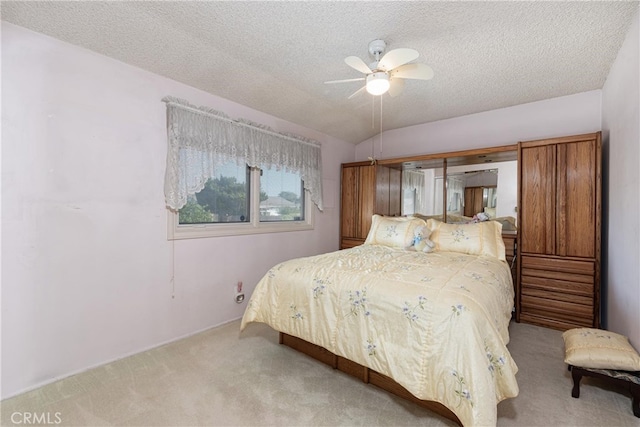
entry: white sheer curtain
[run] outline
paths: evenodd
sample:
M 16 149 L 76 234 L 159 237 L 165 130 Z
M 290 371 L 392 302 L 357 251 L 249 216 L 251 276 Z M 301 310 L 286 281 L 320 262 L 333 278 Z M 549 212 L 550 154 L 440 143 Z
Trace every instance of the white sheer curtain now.
M 289 172 L 299 173 L 313 203 L 322 211 L 322 173 L 321 148 L 318 142 L 298 136 L 276 132 L 265 126 L 243 120 L 232 120 L 222 113 L 205 107 L 196 107 L 181 99 L 166 96 L 162 101 L 167 104 L 167 122 L 168 142 L 167 163 L 165 177 L 165 195 L 166 205 L 173 210 L 178 210 L 186 204 L 188 195 L 194 194 L 203 189 L 207 180 L 215 176 L 217 166 L 227 163 L 247 164 L 252 167 L 283 169 Z
M 406 170 L 402 172 L 402 190 L 415 190 L 415 200 L 414 211 L 418 213 L 426 213 L 425 200 L 425 176 L 423 172 L 418 170 Z
M 464 205 L 464 196 L 465 182 L 461 179 L 450 175 L 447 179 L 447 213 L 458 213 L 462 216 L 462 208 Z

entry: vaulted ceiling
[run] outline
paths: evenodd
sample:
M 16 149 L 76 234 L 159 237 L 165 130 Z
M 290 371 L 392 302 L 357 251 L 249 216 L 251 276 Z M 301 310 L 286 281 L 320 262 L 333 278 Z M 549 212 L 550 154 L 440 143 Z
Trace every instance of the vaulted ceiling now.
M 417 50 L 421 56 L 413 62 L 428 64 L 436 73 L 431 81 L 407 80 L 404 91 L 398 96 L 382 95 L 383 129 L 387 130 L 602 88 L 639 2 L 479 2 L 369 1 L 345 2 L 323 1 L 288 2 L 272 1 L 226 1 L 164 2 L 146 1 L 2 2 L 0 13 L 3 20 L 38 31 L 247 106 L 355 144 L 380 132 L 379 123 L 372 123 L 374 115 L 379 118 L 380 100 L 364 92 L 349 100 L 348 96 L 362 86 L 362 81 L 328 85 L 324 81 L 362 77 L 360 73 L 346 65 L 343 58 L 353 55 L 371 63 L 367 45 L 374 39 L 384 39 L 388 50 L 405 47 Z

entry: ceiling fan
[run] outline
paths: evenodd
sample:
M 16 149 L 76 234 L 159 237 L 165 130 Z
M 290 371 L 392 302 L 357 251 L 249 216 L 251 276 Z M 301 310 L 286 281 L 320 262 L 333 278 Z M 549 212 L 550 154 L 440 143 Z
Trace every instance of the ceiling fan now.
M 325 84 L 341 83 L 359 81 L 365 81 L 365 85 L 349 96 L 348 100 L 365 90 L 369 93 L 376 96 L 382 95 L 387 92 L 393 97 L 398 95 L 404 89 L 404 79 L 430 80 L 434 75 L 432 68 L 424 64 L 410 62 L 418 58 L 419 54 L 416 50 L 405 48 L 400 48 L 392 50 L 383 55 L 387 44 L 380 39 L 372 41 L 369 45 L 369 52 L 375 61 L 368 65 L 360 58 L 355 56 L 350 56 L 344 59 L 346 64 L 365 75 L 365 77 L 349 79 L 326 81 Z

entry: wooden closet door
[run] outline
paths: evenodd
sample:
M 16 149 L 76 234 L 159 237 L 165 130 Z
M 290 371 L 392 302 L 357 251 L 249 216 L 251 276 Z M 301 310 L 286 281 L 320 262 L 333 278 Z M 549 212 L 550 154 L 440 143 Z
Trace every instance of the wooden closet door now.
M 366 238 L 371 227 L 372 219 L 374 212 L 374 208 L 376 201 L 376 171 L 375 166 L 362 166 L 358 168 L 359 170 L 359 188 L 358 193 L 359 201 L 358 205 L 359 211 L 358 237 L 364 239 Z
M 463 215 L 471 218 L 474 214 L 475 204 L 475 192 L 473 187 L 466 187 L 464 191 L 464 204 Z
M 483 212 L 484 212 L 484 187 L 476 187 L 474 190 L 474 202 L 473 211 L 472 217 L 477 214 Z
M 557 224 L 556 228 L 557 238 L 556 255 L 591 258 L 595 257 L 596 231 L 595 215 L 596 205 L 596 140 L 559 144 L 557 148 L 557 172 L 558 178 L 557 189 Z
M 354 238 L 358 237 L 358 205 L 359 201 L 358 194 L 359 167 L 342 167 L 341 195 L 341 237 Z
M 523 237 L 520 241 L 521 251 L 525 253 L 540 254 L 555 254 L 556 186 L 556 145 L 542 145 L 530 147 L 522 148 L 520 161 L 521 195 L 520 229 Z
M 390 215 L 390 200 L 389 196 L 390 176 L 390 170 L 388 167 L 378 166 L 376 168 L 375 184 L 376 198 L 375 211 L 371 213 L 374 213 L 382 215 Z
M 468 217 L 472 217 L 477 214 L 484 211 L 484 187 L 466 187 L 464 194 L 464 206 L 463 215 Z
M 389 186 L 389 215 L 394 216 L 400 216 L 402 213 L 402 174 L 401 170 L 397 169 L 390 169 Z

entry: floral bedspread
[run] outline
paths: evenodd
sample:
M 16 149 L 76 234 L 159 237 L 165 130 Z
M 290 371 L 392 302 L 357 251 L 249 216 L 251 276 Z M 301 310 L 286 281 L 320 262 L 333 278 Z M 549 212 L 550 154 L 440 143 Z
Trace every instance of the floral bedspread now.
M 249 322 L 264 322 L 279 331 L 301 338 L 392 378 L 420 399 L 440 402 L 456 414 L 464 425 L 495 425 L 497 421 L 497 403 L 504 399 L 517 396 L 516 365 L 508 351 L 508 328 L 514 296 L 511 276 L 506 261 L 451 252 L 422 253 L 377 245 L 364 245 L 353 248 L 316 256 L 286 261 L 272 268 L 257 285 L 242 320 L 242 330 Z

